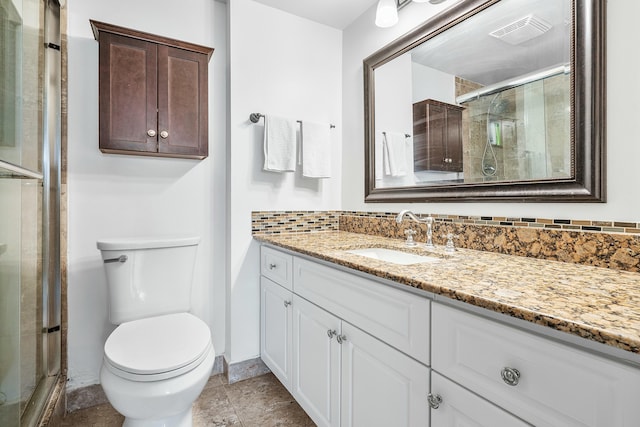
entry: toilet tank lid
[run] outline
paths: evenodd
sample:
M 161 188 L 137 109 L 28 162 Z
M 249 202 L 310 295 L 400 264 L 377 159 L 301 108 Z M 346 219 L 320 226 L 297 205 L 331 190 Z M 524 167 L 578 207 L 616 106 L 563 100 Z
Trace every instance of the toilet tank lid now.
M 188 237 L 168 237 L 146 238 L 124 238 L 102 239 L 97 242 L 97 248 L 100 250 L 133 250 L 138 249 L 161 248 L 188 246 L 193 246 L 199 244 L 200 240 L 200 237 L 194 236 Z

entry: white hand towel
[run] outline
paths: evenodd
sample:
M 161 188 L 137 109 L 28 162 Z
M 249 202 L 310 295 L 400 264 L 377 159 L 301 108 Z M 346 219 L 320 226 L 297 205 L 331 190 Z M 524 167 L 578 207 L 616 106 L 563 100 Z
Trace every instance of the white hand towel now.
M 316 123 L 307 121 L 303 121 L 301 130 L 302 150 L 302 158 L 303 176 L 314 178 L 329 178 L 331 175 L 331 151 L 330 128 L 329 124 Z
M 264 170 L 278 172 L 295 171 L 296 165 L 296 136 L 297 124 L 295 119 L 290 119 L 273 116 L 265 116 L 264 143 L 264 154 L 265 158 L 264 165 Z
M 386 174 L 396 177 L 405 176 L 407 173 L 407 168 L 406 139 L 404 134 L 395 132 L 385 132 L 384 135 L 384 166 Z

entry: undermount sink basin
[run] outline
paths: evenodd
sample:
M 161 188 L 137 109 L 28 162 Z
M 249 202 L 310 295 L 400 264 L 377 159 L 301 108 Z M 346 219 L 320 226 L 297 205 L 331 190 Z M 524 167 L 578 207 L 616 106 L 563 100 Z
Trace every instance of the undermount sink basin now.
M 396 264 L 406 265 L 422 263 L 437 262 L 441 260 L 440 258 L 436 257 L 421 255 L 385 248 L 365 248 L 361 249 L 346 250 L 345 252 Z

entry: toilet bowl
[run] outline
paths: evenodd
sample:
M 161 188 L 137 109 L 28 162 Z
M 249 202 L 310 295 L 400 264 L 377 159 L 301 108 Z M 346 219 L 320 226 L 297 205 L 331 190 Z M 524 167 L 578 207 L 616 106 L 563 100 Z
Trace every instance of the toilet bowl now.
M 197 238 L 163 240 L 140 240 L 132 239 L 100 241 L 98 247 L 102 253 L 108 283 L 111 322 L 118 325 L 105 342 L 100 378 L 102 387 L 111 405 L 125 417 L 124 427 L 192 427 L 192 404 L 198 398 L 211 374 L 215 356 L 210 330 L 206 323 L 189 312 L 191 283 Z
M 191 426 L 191 406 L 203 389 L 211 373 L 215 357 L 208 326 L 199 319 L 189 313 L 178 313 L 128 322 L 119 326 L 107 339 L 100 377 L 102 386 L 109 401 L 115 409 L 126 417 L 124 426 Z

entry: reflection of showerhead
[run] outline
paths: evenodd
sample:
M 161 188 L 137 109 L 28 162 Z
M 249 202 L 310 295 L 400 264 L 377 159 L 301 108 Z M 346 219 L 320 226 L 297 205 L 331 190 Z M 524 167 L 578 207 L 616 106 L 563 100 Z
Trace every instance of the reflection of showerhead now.
M 491 111 L 491 113 L 496 114 L 505 114 L 509 109 L 510 104 L 508 100 L 506 99 L 502 99 L 497 102 L 492 104 Z
M 508 99 L 502 98 L 502 93 L 500 92 L 495 95 L 491 100 L 488 107 L 487 112 L 488 115 L 493 114 L 505 114 L 510 108 L 510 103 Z

